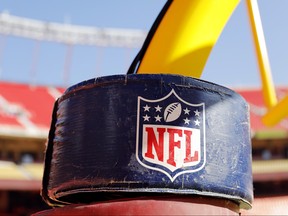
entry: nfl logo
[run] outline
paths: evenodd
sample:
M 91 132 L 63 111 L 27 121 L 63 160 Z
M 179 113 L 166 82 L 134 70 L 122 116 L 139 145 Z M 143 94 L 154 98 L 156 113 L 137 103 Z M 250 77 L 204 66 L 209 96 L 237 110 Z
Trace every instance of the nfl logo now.
M 173 89 L 168 95 L 162 98 L 154 100 L 151 100 L 138 96 L 137 126 L 136 155 L 138 162 L 144 167 L 161 172 L 168 176 L 172 183 L 180 174 L 196 172 L 202 169 L 205 165 L 206 158 L 205 147 L 205 103 L 191 104 L 180 98 Z

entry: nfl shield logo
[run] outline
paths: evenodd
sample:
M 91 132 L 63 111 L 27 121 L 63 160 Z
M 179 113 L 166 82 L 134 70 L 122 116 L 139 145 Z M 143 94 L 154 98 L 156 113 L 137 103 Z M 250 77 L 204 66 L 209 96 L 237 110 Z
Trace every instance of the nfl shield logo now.
M 205 140 L 205 103 L 191 104 L 180 98 L 173 89 L 168 95 L 162 98 L 154 100 L 151 100 L 138 96 L 137 126 L 136 155 L 138 162 L 144 167 L 161 172 L 168 176 L 172 183 L 180 174 L 196 172 L 200 170 L 204 167 L 206 159 Z

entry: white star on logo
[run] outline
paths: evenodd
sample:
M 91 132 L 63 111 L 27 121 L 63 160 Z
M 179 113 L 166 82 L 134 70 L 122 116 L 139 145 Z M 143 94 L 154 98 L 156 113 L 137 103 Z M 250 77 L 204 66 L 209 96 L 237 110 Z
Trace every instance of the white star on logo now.
M 161 122 L 161 120 L 162 116 L 161 118 L 158 114 L 155 118 L 154 116 L 156 122 L 159 122 L 157 121 Z
M 184 124 L 188 124 L 189 126 L 190 120 L 186 117 L 186 118 L 182 120 L 184 120 Z
M 186 112 L 184 113 L 189 115 L 190 111 L 187 107 L 186 107 L 183 111 Z
M 149 121 L 150 118 L 151 117 L 146 114 L 144 117 L 143 115 L 144 121 Z
M 142 108 L 144 108 L 144 112 L 147 111 L 149 112 L 149 110 L 151 107 L 150 108 L 147 104 Z
M 194 121 L 195 125 L 196 126 L 200 126 L 200 121 L 198 119 Z
M 195 112 L 194 110 L 195 116 L 200 116 L 200 113 L 197 109 Z
M 158 104 L 155 108 L 156 110 L 156 112 L 161 112 L 162 106 L 161 108 Z

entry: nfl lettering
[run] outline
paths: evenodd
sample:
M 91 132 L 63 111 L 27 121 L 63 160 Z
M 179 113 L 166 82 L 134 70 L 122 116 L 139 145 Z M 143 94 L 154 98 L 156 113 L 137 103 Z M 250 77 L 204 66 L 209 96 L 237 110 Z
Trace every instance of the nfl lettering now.
M 139 96 L 138 99 L 137 126 L 136 155 L 138 162 L 146 168 L 158 171 L 165 174 L 173 182 L 179 175 L 190 172 L 195 172 L 203 168 L 205 164 L 205 103 L 192 104 L 187 102 L 182 99 L 172 90 L 168 95 L 160 99 L 154 100 L 150 100 Z

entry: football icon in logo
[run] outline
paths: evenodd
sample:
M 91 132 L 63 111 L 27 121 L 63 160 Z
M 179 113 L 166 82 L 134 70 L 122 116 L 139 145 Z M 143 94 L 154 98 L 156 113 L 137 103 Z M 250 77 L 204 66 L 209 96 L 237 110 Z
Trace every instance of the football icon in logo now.
M 182 103 L 176 102 L 174 103 L 172 103 L 167 106 L 164 112 L 164 118 L 165 122 L 170 122 L 174 121 L 179 118 L 179 117 L 181 114 L 182 109 L 181 104 Z

